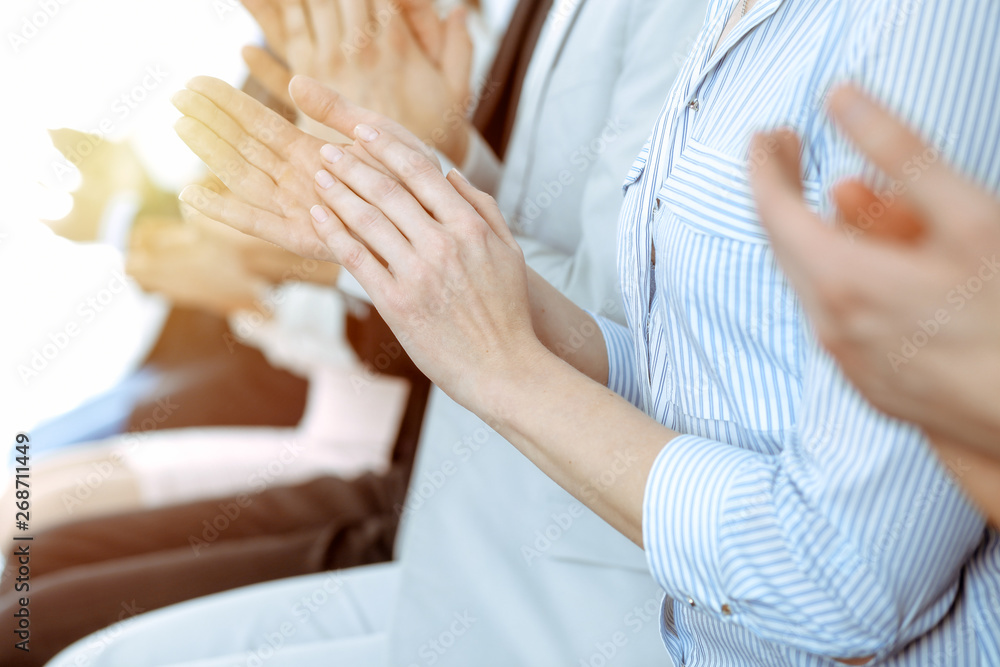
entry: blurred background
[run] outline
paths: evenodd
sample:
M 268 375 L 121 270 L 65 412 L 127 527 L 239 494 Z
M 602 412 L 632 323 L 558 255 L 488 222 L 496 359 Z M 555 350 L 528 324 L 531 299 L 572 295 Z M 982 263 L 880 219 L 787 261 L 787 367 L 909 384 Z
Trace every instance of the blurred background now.
M 200 162 L 173 133 L 172 124 L 179 115 L 168 100 L 192 75 L 209 74 L 237 84 L 246 76 L 239 48 L 259 40 L 257 26 L 236 0 L 87 0 L 7 0 L 0 11 L 0 88 L 5 92 L 0 112 L 0 196 L 0 270 L 5 280 L 0 296 L 4 324 L 0 330 L 0 442 L 8 449 L 17 431 L 28 431 L 49 418 L 68 411 L 113 386 L 149 351 L 166 311 L 159 299 L 131 291 L 117 293 L 116 269 L 122 266 L 120 237 L 79 252 L 47 233 L 40 221 L 89 216 L 93 224 L 135 205 L 135 196 L 162 191 L 164 207 L 172 205 L 173 193 L 201 175 Z M 86 342 L 61 347 L 60 331 L 75 323 L 81 331 L 72 339 Z M 101 297 L 102 287 L 115 294 L 109 304 L 84 305 L 89 294 Z M 83 179 L 78 162 L 89 177 L 85 193 L 80 192 Z M 111 150 L 99 140 L 124 143 Z M 68 157 L 55 148 L 53 140 L 60 142 Z M 62 127 L 89 134 L 57 132 Z M 80 198 L 74 211 L 73 191 Z

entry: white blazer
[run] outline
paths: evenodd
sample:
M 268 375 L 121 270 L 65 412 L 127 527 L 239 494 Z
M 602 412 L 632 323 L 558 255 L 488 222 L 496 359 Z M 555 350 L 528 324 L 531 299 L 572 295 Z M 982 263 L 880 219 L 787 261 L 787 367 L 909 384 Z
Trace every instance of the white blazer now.
M 670 664 L 657 633 L 661 592 L 648 573 L 643 552 L 561 489 L 481 421 L 437 390 L 433 391 L 396 549 L 401 569 L 400 600 L 389 631 L 391 665 L 532 666 L 611 664 L 632 665 Z M 616 267 L 615 237 L 623 179 L 644 142 L 705 14 L 702 0 L 562 0 L 553 8 L 529 68 L 497 197 L 524 250 L 529 264 L 582 306 L 622 319 Z

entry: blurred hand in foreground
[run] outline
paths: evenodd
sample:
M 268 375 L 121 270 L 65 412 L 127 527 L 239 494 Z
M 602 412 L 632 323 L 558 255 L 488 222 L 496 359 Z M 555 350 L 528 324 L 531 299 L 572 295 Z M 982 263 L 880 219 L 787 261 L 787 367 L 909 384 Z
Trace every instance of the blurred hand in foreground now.
M 892 185 L 878 194 L 857 179 L 843 182 L 832 193 L 842 221 L 839 229 L 825 225 L 803 202 L 799 158 L 801 149 L 797 138 L 788 130 L 756 137 L 751 155 L 767 157 L 751 167 L 762 222 L 769 230 L 774 251 L 813 321 L 820 340 L 838 360 L 846 374 L 872 403 L 891 415 L 920 424 L 978 502 L 996 518 L 1000 512 L 1000 358 L 1000 202 L 947 167 L 940 151 L 931 147 L 879 105 L 851 86 L 836 89 L 829 104 L 832 117 L 862 152 L 892 180 Z

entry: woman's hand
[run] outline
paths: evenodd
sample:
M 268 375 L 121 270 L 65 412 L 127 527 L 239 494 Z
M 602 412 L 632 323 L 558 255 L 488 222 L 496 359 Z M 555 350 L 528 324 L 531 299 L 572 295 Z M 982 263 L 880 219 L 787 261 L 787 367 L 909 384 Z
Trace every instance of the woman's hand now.
M 786 131 L 756 138 L 752 154 L 769 156 L 753 169 L 759 208 L 777 256 L 800 295 L 819 336 L 860 391 L 880 409 L 925 427 L 938 453 L 970 495 L 995 523 L 1000 515 L 1000 279 L 1000 202 L 947 167 L 940 154 L 858 90 L 845 86 L 831 96 L 831 113 L 846 133 L 871 160 L 893 180 L 894 201 L 888 205 L 865 184 L 854 180 L 841 184 L 833 193 L 844 226 L 839 230 L 824 225 L 802 202 L 798 139 Z
M 245 0 L 245 4 L 264 29 L 273 54 L 256 47 L 244 48 L 244 57 L 252 74 L 276 97 L 290 102 L 287 89 L 293 75 L 306 75 L 332 88 L 362 106 L 399 121 L 429 145 L 437 147 L 454 162 L 460 164 L 467 149 L 469 126 L 465 118 L 472 100 L 469 87 L 473 47 L 465 27 L 465 8 L 458 7 L 444 21 L 438 17 L 431 0 Z M 307 124 L 305 130 L 325 137 L 323 130 Z
M 301 256 L 330 261 L 334 258 L 315 232 L 309 210 L 322 202 L 313 185 L 313 177 L 322 166 L 319 151 L 324 142 L 302 131 L 254 99 L 219 80 L 208 77 L 197 77 L 174 96 L 173 103 L 185 115 L 174 126 L 180 137 L 206 164 L 236 197 L 227 197 L 203 186 L 189 186 L 179 195 L 183 201 L 205 216 L 280 246 Z M 298 102 L 334 129 L 349 132 L 357 123 L 365 122 L 404 132 L 400 126 L 379 115 L 360 108 L 330 93 L 314 82 L 302 80 L 293 88 Z M 411 139 L 415 146 L 428 150 L 415 140 Z
M 178 220 L 146 220 L 132 232 L 125 270 L 147 291 L 163 294 L 175 304 L 198 308 L 224 316 L 239 310 L 253 310 L 258 307 L 262 295 L 270 282 L 246 267 L 237 246 L 220 236 L 207 233 L 198 226 Z
M 325 205 L 313 210 L 316 230 L 345 268 L 357 278 L 420 368 L 438 385 L 465 405 L 484 406 L 491 403 L 490 387 L 507 384 L 537 355 L 547 354 L 533 332 L 529 307 L 528 276 L 523 256 L 493 199 L 475 189 L 455 170 L 445 178 L 435 164 L 388 131 L 361 124 L 356 129 L 357 145 L 391 173 L 377 170 L 350 151 L 328 144 L 321 149 L 325 168 L 316 174 L 316 188 Z
M 607 356 L 601 336 L 589 336 L 584 347 L 564 345 L 569 332 L 595 326 L 589 316 L 525 266 L 519 250 L 491 198 L 452 176 L 445 180 L 431 150 L 398 124 L 357 106 L 311 79 L 297 76 L 289 87 L 297 105 L 316 121 L 348 135 L 362 123 L 392 138 L 395 149 L 385 154 L 374 152 L 368 142 L 324 149 L 343 151 L 350 159 L 339 166 L 321 161 L 320 143 L 242 93 L 217 80 L 199 76 L 176 99 L 177 106 L 191 115 L 177 126 L 182 137 L 242 200 L 232 203 L 203 188 L 188 188 L 181 196 L 202 214 L 307 257 L 349 263 L 370 294 L 393 298 L 382 302 L 385 318 L 410 283 L 379 284 L 416 266 L 450 267 L 435 253 L 448 252 L 471 269 L 490 257 L 499 273 L 513 271 L 507 278 L 429 276 L 431 283 L 412 282 L 423 294 L 413 296 L 406 311 L 396 312 L 397 334 L 405 342 L 419 309 L 432 306 L 433 315 L 467 316 L 454 287 L 468 282 L 460 297 L 475 301 L 477 285 L 484 288 L 484 299 L 501 288 L 512 289 L 521 296 L 501 295 L 510 307 L 527 308 L 525 274 L 529 283 L 534 329 L 547 347 L 600 384 L 607 380 Z M 531 330 L 523 328 L 525 311 L 517 310 L 517 317 L 501 327 L 499 320 L 490 325 L 499 330 L 517 321 L 502 337 L 495 330 L 489 360 L 497 358 L 503 343 Z M 355 167 L 336 182 L 345 188 L 323 188 L 313 179 L 328 167 L 334 174 L 348 164 Z M 447 386 L 449 373 L 432 365 L 423 370 Z M 463 332 L 452 325 L 447 331 L 458 331 L 459 350 L 469 347 Z M 539 340 L 532 332 L 526 346 L 536 348 Z M 431 363 L 444 353 L 434 352 L 423 355 Z M 328 217 L 317 222 L 309 213 L 310 209 Z M 436 337 L 441 349 L 454 338 Z M 379 237 L 368 239 L 377 229 L 383 232 Z M 475 334 L 476 340 L 489 340 L 489 336 Z M 481 232 L 464 238 L 471 228 Z M 459 241 L 475 242 L 466 249 Z M 466 367 L 464 377 L 471 377 L 471 367 Z M 480 306 L 470 309 L 473 318 Z

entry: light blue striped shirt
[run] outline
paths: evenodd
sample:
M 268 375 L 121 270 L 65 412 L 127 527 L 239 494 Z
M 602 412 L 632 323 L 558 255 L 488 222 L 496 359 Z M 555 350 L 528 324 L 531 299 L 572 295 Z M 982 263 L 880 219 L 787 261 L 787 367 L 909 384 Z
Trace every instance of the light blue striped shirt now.
M 663 448 L 648 479 L 644 508 L 644 535 L 650 569 L 666 592 L 661 631 L 675 665 L 837 665 L 830 659 L 877 655 L 877 665 L 1000 665 L 1000 538 L 961 494 L 916 428 L 878 414 L 854 391 L 813 337 L 795 295 L 777 265 L 757 218 L 748 178 L 748 141 L 755 130 L 791 125 L 804 139 L 803 169 L 807 199 L 830 217 L 829 188 L 846 175 L 880 178 L 833 129 L 824 112 L 824 93 L 836 82 L 853 79 L 888 104 L 939 146 L 954 165 L 1000 193 L 1000 4 L 995 0 L 761 0 L 711 55 L 737 0 L 712 0 L 705 24 L 644 149 L 627 178 L 619 239 L 619 262 L 629 329 L 601 319 L 611 366 L 609 386 L 681 435 Z

